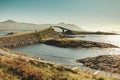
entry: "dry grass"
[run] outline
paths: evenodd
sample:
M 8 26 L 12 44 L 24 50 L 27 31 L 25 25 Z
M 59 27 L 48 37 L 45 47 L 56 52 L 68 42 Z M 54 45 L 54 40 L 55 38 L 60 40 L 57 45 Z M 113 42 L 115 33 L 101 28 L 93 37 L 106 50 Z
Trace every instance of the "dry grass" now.
M 74 71 L 70 69 L 62 67 L 63 66 L 56 66 L 52 64 L 48 63 L 40 62 L 34 60 L 26 61 L 22 59 L 18 58 L 8 57 L 9 56 L 0 55 L 0 80 L 17 80 L 21 78 L 23 80 L 98 80 L 102 77 L 99 77 L 88 74 L 81 72 Z M 109 78 L 103 78 L 103 80 L 110 80 Z M 110 79 L 112 80 L 114 79 Z

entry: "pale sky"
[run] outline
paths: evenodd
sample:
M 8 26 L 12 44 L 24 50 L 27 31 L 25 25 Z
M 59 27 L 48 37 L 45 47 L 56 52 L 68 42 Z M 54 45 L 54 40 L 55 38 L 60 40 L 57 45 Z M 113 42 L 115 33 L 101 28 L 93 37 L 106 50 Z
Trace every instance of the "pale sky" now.
M 60 23 L 62 22 L 75 24 L 79 26 L 84 29 L 88 30 L 99 31 L 120 31 L 120 0 L 0 0 L 0 21 L 4 21 L 10 19 L 21 22 L 25 22 L 41 24 L 54 23 Z

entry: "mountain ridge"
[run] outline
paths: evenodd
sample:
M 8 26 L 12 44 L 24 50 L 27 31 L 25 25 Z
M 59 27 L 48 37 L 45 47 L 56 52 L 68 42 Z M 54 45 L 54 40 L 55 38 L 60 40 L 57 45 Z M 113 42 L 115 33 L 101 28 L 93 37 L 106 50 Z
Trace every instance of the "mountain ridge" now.
M 0 22 L 0 30 L 6 30 L 10 31 L 8 30 L 13 31 L 11 30 L 16 31 L 28 30 L 29 31 L 30 30 L 31 31 L 40 29 L 47 28 L 51 26 L 59 26 L 75 31 L 85 31 L 83 29 L 78 26 L 74 24 L 58 23 L 59 24 L 38 24 L 30 23 L 22 22 L 18 22 L 10 19 L 5 21 Z

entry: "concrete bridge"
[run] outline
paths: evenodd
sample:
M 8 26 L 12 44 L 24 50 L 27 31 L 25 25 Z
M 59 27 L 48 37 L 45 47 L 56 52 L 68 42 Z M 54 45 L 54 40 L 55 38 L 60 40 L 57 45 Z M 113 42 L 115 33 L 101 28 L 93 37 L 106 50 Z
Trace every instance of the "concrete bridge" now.
M 65 28 L 64 28 L 60 26 L 51 26 L 51 27 L 55 28 L 53 27 L 61 29 L 63 34 L 65 34 L 66 31 L 71 31 L 72 33 L 72 30 Z

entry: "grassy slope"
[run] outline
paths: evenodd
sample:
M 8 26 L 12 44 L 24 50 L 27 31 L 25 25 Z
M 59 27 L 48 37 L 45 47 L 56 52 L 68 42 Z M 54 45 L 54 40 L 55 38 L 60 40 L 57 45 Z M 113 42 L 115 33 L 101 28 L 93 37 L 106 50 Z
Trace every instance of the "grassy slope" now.
M 36 32 L 34 32 L 40 40 L 44 38 L 60 38 L 64 37 L 64 35 L 57 32 L 51 27 L 48 28 L 44 30 L 34 31 Z
M 68 68 L 63 67 L 59 65 L 59 66 L 48 63 L 40 62 L 33 60 L 27 60 L 20 58 L 22 57 L 16 58 L 0 54 L 0 80 L 19 80 L 21 78 L 23 80 L 117 80 L 115 79 L 111 79 L 103 77 L 98 77 L 94 75 L 89 74 L 77 71 L 74 71 Z M 14 52 L 8 51 L 11 53 L 16 53 Z M 23 56 L 25 55 L 21 55 L 19 56 Z

